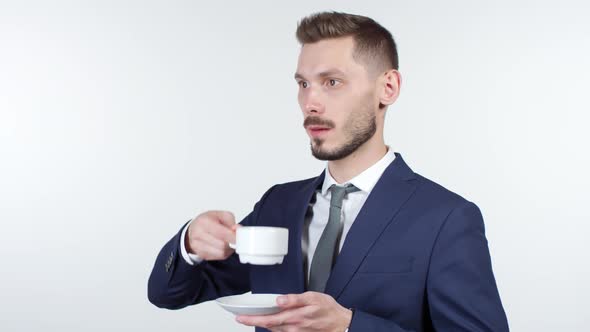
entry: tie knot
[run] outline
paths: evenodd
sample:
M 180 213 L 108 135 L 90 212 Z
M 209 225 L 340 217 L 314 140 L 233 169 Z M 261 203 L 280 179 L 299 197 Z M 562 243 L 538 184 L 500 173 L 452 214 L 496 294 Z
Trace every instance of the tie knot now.
M 341 208 L 343 199 L 346 195 L 346 194 L 354 192 L 361 190 L 351 184 L 347 184 L 346 186 L 340 186 L 333 184 L 330 188 L 332 192 L 331 201 L 330 200 L 330 205 L 336 207 Z

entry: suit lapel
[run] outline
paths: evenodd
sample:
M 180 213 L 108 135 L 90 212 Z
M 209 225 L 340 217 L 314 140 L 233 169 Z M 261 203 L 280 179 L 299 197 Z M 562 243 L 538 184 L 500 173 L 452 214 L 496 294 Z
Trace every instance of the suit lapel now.
M 294 255 L 289 255 L 293 260 L 286 262 L 294 273 L 294 279 L 287 275 L 285 277 L 286 282 L 292 283 L 289 288 L 294 293 L 303 293 L 305 290 L 305 275 L 303 267 L 303 260 L 301 244 L 302 234 L 302 229 L 304 224 L 307 211 L 310 206 L 310 202 L 315 199 L 316 189 L 323 183 L 325 171 L 317 177 L 305 185 L 297 192 L 294 204 L 292 204 L 287 216 L 295 216 L 295 225 L 291 227 L 288 247 L 289 253 L 294 253 Z
M 347 236 L 327 283 L 325 293 L 337 298 L 351 279 L 372 246 L 384 230 L 392 221 L 398 211 L 416 189 L 415 175 L 402 158 L 400 154 L 396 153 L 396 158 L 387 168 L 371 192 L 356 218 Z

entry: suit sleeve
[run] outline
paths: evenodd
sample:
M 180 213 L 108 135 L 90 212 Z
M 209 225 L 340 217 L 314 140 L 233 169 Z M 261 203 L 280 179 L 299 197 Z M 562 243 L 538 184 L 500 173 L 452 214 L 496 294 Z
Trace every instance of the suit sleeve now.
M 250 291 L 250 276 L 249 265 L 240 263 L 237 254 L 233 254 L 224 261 L 204 261 L 199 264 L 189 265 L 181 255 L 180 238 L 183 229 L 187 222 L 174 237 L 167 242 L 158 254 L 148 281 L 148 300 L 159 308 L 178 309 L 191 305 L 215 299 L 224 296 L 244 293 Z M 272 190 L 272 187 L 263 196 L 259 202 L 255 205 L 253 211 L 240 223 L 245 226 L 255 224 L 259 211 L 262 207 L 266 198 Z
M 382 332 L 412 332 L 412 330 L 408 330 L 404 329 L 394 322 L 381 317 L 376 316 L 366 312 L 359 310 L 355 310 L 353 316 L 352 320 L 350 324 L 348 332 L 361 332 L 365 331 Z
M 485 234 L 483 219 L 479 209 L 476 205 L 468 201 L 464 202 L 450 213 L 440 230 L 433 249 L 427 280 L 427 298 L 431 319 L 435 331 L 509 331 L 508 322 L 500 298 L 493 273 L 487 241 Z

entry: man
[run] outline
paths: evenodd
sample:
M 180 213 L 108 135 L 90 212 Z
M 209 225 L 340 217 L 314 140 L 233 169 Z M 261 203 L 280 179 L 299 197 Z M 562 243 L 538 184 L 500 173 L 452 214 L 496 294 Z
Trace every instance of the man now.
M 301 181 L 276 185 L 268 190 L 241 224 L 288 227 L 289 231 L 289 248 L 283 264 L 270 266 L 242 265 L 228 243 L 234 243 L 236 224 L 233 214 L 226 211 L 210 211 L 199 215 L 182 228 L 164 247 L 158 257 L 149 280 L 148 295 L 151 302 L 160 307 L 175 309 L 229 295 L 247 292 L 288 294 L 278 298 L 277 303 L 283 310 L 279 313 L 266 316 L 238 316 L 237 321 L 243 324 L 276 331 L 506 331 L 508 326 L 494 279 L 482 217 L 476 205 L 412 171 L 399 153 L 395 153 L 384 143 L 383 132 L 386 109 L 398 98 L 401 80 L 395 43 L 390 33 L 370 18 L 354 15 L 324 12 L 304 18 L 298 26 L 297 37 L 302 46 L 295 75 L 299 88 L 298 99 L 304 118 L 304 125 L 311 140 L 311 151 L 316 158 L 329 161 L 321 176 Z

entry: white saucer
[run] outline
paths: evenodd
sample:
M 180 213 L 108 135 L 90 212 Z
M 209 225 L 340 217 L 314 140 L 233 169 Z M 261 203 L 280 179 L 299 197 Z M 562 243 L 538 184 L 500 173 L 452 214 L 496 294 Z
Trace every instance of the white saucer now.
M 247 294 L 228 296 L 216 299 L 216 302 L 226 310 L 236 315 L 267 315 L 280 312 L 281 310 L 276 303 L 276 298 L 281 294 L 253 294 L 247 293 Z

